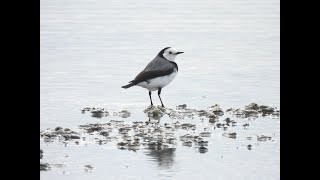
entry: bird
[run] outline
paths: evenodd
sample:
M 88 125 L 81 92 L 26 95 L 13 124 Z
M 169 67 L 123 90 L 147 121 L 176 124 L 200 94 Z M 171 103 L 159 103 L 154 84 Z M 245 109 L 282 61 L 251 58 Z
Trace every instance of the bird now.
M 131 87 L 134 86 L 139 86 L 148 90 L 151 104 L 151 106 L 153 106 L 152 97 L 151 98 L 152 91 L 158 91 L 158 96 L 161 102 L 162 107 L 165 107 L 163 103 L 160 94 L 161 96 L 161 90 L 171 82 L 176 76 L 178 72 L 178 66 L 176 62 L 175 61 L 176 55 L 184 53 L 176 50 L 175 48 L 171 47 L 167 47 L 163 49 L 156 55 L 156 57 L 133 79 L 135 80 L 130 81 L 129 84 L 122 86 L 122 88 L 126 89 Z

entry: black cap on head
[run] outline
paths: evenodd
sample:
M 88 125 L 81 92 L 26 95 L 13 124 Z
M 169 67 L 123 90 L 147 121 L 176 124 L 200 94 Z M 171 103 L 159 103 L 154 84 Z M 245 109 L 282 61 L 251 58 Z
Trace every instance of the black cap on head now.
M 162 57 L 162 59 L 163 57 L 164 59 L 163 54 L 166 49 L 168 49 L 172 47 L 167 47 L 163 49 L 158 53 L 158 56 Z

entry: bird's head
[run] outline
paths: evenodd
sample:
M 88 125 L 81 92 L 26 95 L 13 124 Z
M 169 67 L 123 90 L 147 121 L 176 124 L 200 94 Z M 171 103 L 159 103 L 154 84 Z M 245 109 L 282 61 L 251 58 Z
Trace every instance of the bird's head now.
M 184 52 L 178 52 L 175 48 L 169 47 L 167 47 L 163 49 L 159 52 L 158 56 L 162 57 L 170 61 L 174 61 L 177 55 L 182 53 Z

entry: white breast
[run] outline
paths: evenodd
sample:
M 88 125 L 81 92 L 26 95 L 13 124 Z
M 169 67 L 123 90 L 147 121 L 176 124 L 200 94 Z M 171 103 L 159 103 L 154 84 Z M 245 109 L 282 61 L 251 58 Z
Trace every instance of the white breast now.
M 141 82 L 138 84 L 137 85 L 147 89 L 150 91 L 155 91 L 159 89 L 160 88 L 162 88 L 169 84 L 176 76 L 178 72 L 175 70 L 174 72 L 168 75 L 148 80 L 148 82 Z

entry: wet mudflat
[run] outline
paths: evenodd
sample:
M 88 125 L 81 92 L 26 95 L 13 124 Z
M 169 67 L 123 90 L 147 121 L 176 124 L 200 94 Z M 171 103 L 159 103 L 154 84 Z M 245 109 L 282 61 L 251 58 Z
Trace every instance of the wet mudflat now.
M 167 178 L 193 176 L 192 168 L 198 169 L 208 163 L 216 164 L 218 158 L 220 170 L 214 173 L 225 177 L 235 178 L 236 174 L 226 174 L 231 167 L 243 171 L 243 177 L 254 178 L 254 171 L 265 171 L 265 165 L 269 163 L 273 164 L 279 161 L 273 157 L 271 162 L 267 159 L 262 159 L 279 154 L 280 146 L 280 135 L 279 131 L 280 121 L 280 110 L 276 107 L 271 107 L 252 103 L 244 107 L 236 109 L 229 108 L 225 110 L 216 104 L 205 109 L 198 110 L 190 108 L 185 104 L 179 105 L 172 109 L 159 106 L 150 106 L 139 112 L 132 112 L 128 109 L 109 112 L 107 107 L 86 107 L 79 110 L 79 114 L 89 119 L 92 123 L 79 124 L 77 128 L 71 129 L 60 126 L 40 130 L 40 141 L 42 149 L 40 151 L 40 170 L 48 174 L 52 173 L 62 175 L 71 174 L 78 178 L 85 178 L 80 174 L 89 173 L 92 177 L 104 179 L 98 174 L 109 172 L 116 179 L 123 176 L 125 169 L 132 168 L 131 176 L 137 178 L 157 178 L 151 172 L 164 173 Z M 133 170 L 146 165 L 142 161 L 153 161 L 160 171 L 154 170 L 150 172 L 144 172 Z M 185 174 L 177 175 L 174 169 L 180 166 L 186 168 Z M 175 159 L 179 158 L 193 160 L 183 165 Z M 137 113 L 144 117 L 140 119 L 132 117 L 130 113 Z M 116 169 L 120 174 L 116 174 L 110 169 Z M 258 164 L 262 163 L 260 169 L 256 169 Z M 277 174 L 276 169 L 271 173 Z M 222 171 L 220 168 L 227 168 Z M 213 172 L 209 171 L 208 176 Z M 137 161 L 137 157 L 142 158 Z

